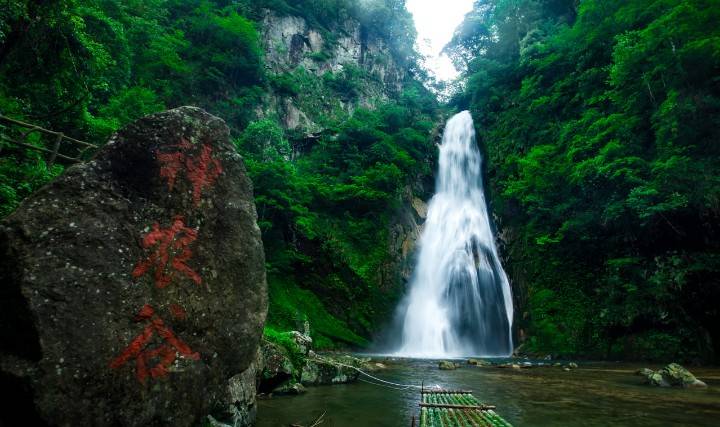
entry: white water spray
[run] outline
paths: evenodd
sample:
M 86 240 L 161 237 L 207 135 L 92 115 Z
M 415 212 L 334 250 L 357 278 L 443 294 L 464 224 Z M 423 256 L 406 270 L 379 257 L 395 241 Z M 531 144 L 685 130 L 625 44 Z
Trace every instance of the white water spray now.
M 436 193 L 430 201 L 424 230 L 419 241 L 419 256 L 405 307 L 401 346 L 397 352 L 397 356 L 435 358 L 469 356 L 509 356 L 513 349 L 511 331 L 513 311 L 509 282 L 499 260 L 492 232 L 482 184 L 480 153 L 476 145 L 472 118 L 469 112 L 463 111 L 447 121 L 439 154 L 439 169 L 436 184 Z

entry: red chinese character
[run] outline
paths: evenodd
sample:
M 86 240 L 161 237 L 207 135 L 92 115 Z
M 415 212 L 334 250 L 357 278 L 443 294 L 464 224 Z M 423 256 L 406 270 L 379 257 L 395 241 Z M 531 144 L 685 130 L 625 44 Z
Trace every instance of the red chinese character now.
M 188 155 L 186 152 L 194 146 L 182 137 L 180 143 L 174 146 L 178 148 L 178 151 L 169 153 L 156 152 L 157 158 L 160 164 L 160 177 L 167 179 L 169 191 L 173 191 L 177 178 L 184 166 L 186 170 L 186 176 L 192 185 L 193 189 L 193 202 L 196 207 L 200 204 L 203 188 L 212 186 L 217 178 L 223 171 L 221 163 L 218 159 L 212 157 L 212 147 L 207 144 L 203 144 L 198 155 Z
M 209 145 L 204 144 L 198 158 L 188 158 L 186 161 L 188 179 L 193 183 L 193 199 L 195 207 L 199 205 L 203 187 L 211 187 L 216 179 L 222 172 L 222 167 L 219 160 L 211 157 L 212 149 Z
M 140 383 L 145 384 L 148 377 L 157 378 L 164 376 L 169 373 L 167 369 L 176 359 L 178 354 L 194 360 L 199 360 L 201 355 L 192 351 L 189 346 L 178 338 L 174 334 L 155 313 L 153 308 L 146 304 L 140 311 L 135 320 L 148 322 L 148 324 L 139 335 L 134 338 L 128 347 L 126 347 L 120 355 L 111 361 L 110 366 L 113 370 L 119 368 L 126 364 L 132 358 L 136 358 L 136 377 Z M 154 349 L 147 348 L 156 332 L 163 339 L 164 343 Z M 154 359 L 159 359 L 156 365 L 148 370 L 148 364 Z
M 181 138 L 180 143 L 173 147 L 179 147 L 180 151 L 169 153 L 163 153 L 158 150 L 156 153 L 157 158 L 161 165 L 160 170 L 160 176 L 163 178 L 167 178 L 169 191 L 173 190 L 177 176 L 182 169 L 185 159 L 185 155 L 184 151 L 190 149 L 191 145 L 185 138 Z
M 198 285 L 202 282 L 201 277 L 186 263 L 192 256 L 192 252 L 188 246 L 197 239 L 197 231 L 185 226 L 183 216 L 176 216 L 171 227 L 161 229 L 158 223 L 154 224 L 152 230 L 143 237 L 142 247 L 146 249 L 154 248 L 154 252 L 146 259 L 137 263 L 132 272 L 133 278 L 137 278 L 147 273 L 153 267 L 155 284 L 159 288 L 164 288 L 173 280 L 175 272 L 178 271 L 186 275 Z

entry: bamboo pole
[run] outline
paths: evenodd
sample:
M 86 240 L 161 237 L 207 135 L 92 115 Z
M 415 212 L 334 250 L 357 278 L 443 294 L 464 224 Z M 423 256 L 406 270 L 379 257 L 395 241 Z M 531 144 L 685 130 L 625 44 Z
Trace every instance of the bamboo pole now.
M 14 144 L 30 149 L 44 152 L 53 154 L 53 151 L 42 147 L 33 146 L 33 145 L 15 141 L 10 141 Z M 77 158 L 69 157 L 59 153 L 56 153 L 56 157 L 64 159 L 69 161 L 76 162 L 80 162 L 83 160 Z
M 54 143 L 51 156 L 47 164 L 51 167 L 54 163 L 56 158 L 57 157 L 61 142 L 63 138 L 63 134 L 61 132 L 59 135 L 58 134 Z
M 57 132 L 43 128 L 39 126 L 24 122 L 4 116 L 0 115 L 0 120 L 4 121 L 23 127 L 28 128 L 34 131 L 37 130 L 49 134 L 53 135 L 60 136 L 64 139 L 71 141 L 78 144 L 93 148 L 98 148 L 98 146 L 84 141 L 78 140 L 74 138 L 66 136 L 60 132 Z
M 437 403 L 420 403 L 419 405 L 420 407 L 435 408 L 461 409 L 474 410 L 491 410 L 496 409 L 496 405 L 461 405 L 457 404 Z

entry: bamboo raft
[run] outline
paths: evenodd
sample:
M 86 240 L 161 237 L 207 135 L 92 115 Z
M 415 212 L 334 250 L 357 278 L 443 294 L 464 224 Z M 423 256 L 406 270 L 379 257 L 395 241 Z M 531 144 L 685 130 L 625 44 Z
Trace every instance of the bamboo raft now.
M 417 419 L 413 416 L 412 427 L 513 427 L 506 421 L 494 412 L 495 406 L 483 404 L 474 397 L 471 391 L 459 390 L 442 390 L 421 388 L 421 395 L 419 424 L 415 424 Z

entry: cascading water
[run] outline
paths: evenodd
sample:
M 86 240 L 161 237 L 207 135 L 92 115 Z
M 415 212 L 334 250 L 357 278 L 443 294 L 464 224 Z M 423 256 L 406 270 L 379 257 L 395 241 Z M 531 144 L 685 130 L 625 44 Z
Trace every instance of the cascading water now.
M 462 111 L 447 122 L 439 152 L 439 168 L 436 184 L 436 193 L 430 201 L 425 226 L 419 241 L 419 256 L 403 311 L 402 344 L 395 354 L 407 357 L 507 356 L 512 353 L 511 327 L 513 315 L 512 299 L 508 280 L 499 260 L 492 232 L 482 184 L 480 153 L 476 145 L 472 118 L 469 112 Z

